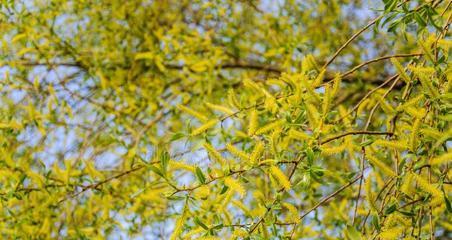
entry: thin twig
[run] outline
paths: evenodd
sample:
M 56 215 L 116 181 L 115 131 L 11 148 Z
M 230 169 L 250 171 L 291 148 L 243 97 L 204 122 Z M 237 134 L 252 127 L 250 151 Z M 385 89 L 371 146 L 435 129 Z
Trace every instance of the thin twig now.
M 384 132 L 370 131 L 366 131 L 362 130 L 364 131 L 354 131 L 346 132 L 336 136 L 334 136 L 320 142 L 322 145 L 340 138 L 350 135 L 393 135 L 393 133 L 391 132 Z
M 410 54 L 398 54 L 380 57 L 364 62 L 354 67 L 350 70 L 342 74 L 341 77 L 342 78 L 349 75 L 353 73 L 359 69 L 369 64 L 376 62 L 393 58 L 401 58 L 408 57 L 419 56 L 424 55 L 421 53 L 414 53 Z
M 333 198 L 344 190 L 348 188 L 362 177 L 361 174 L 360 175 L 356 177 L 352 180 L 338 189 L 337 190 L 321 200 L 315 205 L 299 217 L 299 221 L 296 223 L 294 223 L 294 226 L 291 233 L 291 240 L 294 234 L 297 227 L 297 226 L 301 220 L 313 211 L 314 211 L 321 206 L 326 202 L 332 198 Z
M 369 22 L 368 24 L 357 32 L 344 43 L 335 53 L 323 66 L 322 68 L 324 69 L 329 66 L 344 49 L 355 39 L 363 32 L 373 25 L 384 16 L 382 15 L 378 17 Z

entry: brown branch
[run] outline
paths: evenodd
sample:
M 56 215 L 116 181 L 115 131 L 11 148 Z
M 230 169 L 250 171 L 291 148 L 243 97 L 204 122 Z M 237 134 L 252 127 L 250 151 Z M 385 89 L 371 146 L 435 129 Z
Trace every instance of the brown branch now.
M 85 186 L 83 186 L 81 191 L 77 192 L 62 199 L 58 202 L 59 204 L 71 198 L 74 198 L 83 193 L 91 189 L 96 189 L 100 186 L 112 180 L 121 178 L 122 177 L 142 169 L 146 166 L 144 165 L 140 165 L 136 167 L 120 173 L 116 175 L 110 177 L 96 183 Z M 158 163 L 160 162 L 153 162 L 149 164 L 153 164 Z
M 326 62 L 322 68 L 324 69 L 328 67 L 343 50 L 355 39 L 363 32 L 373 25 L 385 16 L 386 15 L 380 15 L 380 16 L 376 18 L 371 21 L 365 26 L 357 32 L 340 47 L 331 58 L 330 60 Z M 428 4 L 427 3 L 417 6 L 415 10 L 414 8 L 414 12 Z M 399 7 L 403 5 L 406 1 L 400 3 L 396 6 Z M 406 0 L 408 1 L 410 0 Z
M 51 67 L 55 66 L 74 67 L 84 69 L 82 65 L 80 63 L 74 62 L 48 62 L 44 63 L 40 62 L 35 62 L 25 59 L 21 59 L 21 61 L 17 63 L 24 66 L 32 66 L 30 67 L 39 66 L 47 66 Z
M 204 183 L 191 187 L 184 188 L 180 189 L 176 189 L 170 196 L 172 196 L 180 192 L 192 192 L 192 191 L 216 181 L 217 180 L 225 178 L 248 171 L 254 168 L 249 168 L 251 169 L 243 169 L 235 171 L 232 171 L 228 174 L 216 177 L 213 177 Z
M 344 190 L 353 184 L 361 178 L 361 175 L 358 176 L 353 179 L 353 180 L 346 184 L 341 187 L 331 194 L 324 198 L 315 205 L 302 215 L 301 214 L 300 220 L 301 220 L 305 217 L 311 212 L 315 210 L 319 207 L 324 203 L 326 202 L 337 195 Z
M 362 177 L 361 173 L 360 175 L 356 177 L 352 180 L 338 189 L 337 190 L 321 200 L 315 205 L 312 207 L 310 209 L 300 216 L 299 221 L 298 223 L 295 223 L 293 229 L 292 228 L 291 239 L 292 239 L 294 233 L 297 226 L 301 220 L 313 211 L 314 211 L 321 206 L 326 202 L 333 198 L 344 190 L 351 186 L 353 184 L 357 181 L 362 178 Z
M 283 70 L 276 66 L 262 64 L 258 63 L 250 62 L 231 62 L 229 63 L 225 63 L 214 66 L 215 69 L 250 69 L 254 70 L 271 72 L 279 74 L 283 72 Z M 169 69 L 181 70 L 185 67 L 189 67 L 188 66 L 182 65 L 169 64 L 165 64 L 165 67 Z
M 336 121 L 337 122 L 341 121 L 342 120 L 358 109 L 361 104 L 372 94 L 389 83 L 390 82 L 396 79 L 399 75 L 397 74 L 393 76 L 392 76 L 385 81 L 381 84 L 370 91 L 355 105 L 352 109 L 343 116 Z
M 384 191 L 395 178 L 396 177 L 393 177 L 391 178 L 384 184 L 382 188 L 378 193 L 374 201 L 377 201 L 383 193 Z M 366 215 L 362 224 L 362 227 L 361 227 L 363 234 L 365 230 L 365 225 L 369 216 L 370 216 L 371 210 L 369 210 Z
M 328 67 L 336 58 L 347 46 L 363 32 L 373 25 L 384 16 L 382 15 L 378 17 L 369 22 L 368 24 L 353 35 L 342 45 L 328 61 L 324 64 L 322 68 L 324 69 Z
M 354 67 L 350 70 L 342 74 L 341 77 L 342 78 L 349 75 L 353 73 L 359 69 L 369 64 L 381 61 L 393 58 L 401 58 L 417 56 L 421 56 L 424 54 L 420 53 L 413 53 L 411 54 L 398 54 L 385 56 L 376 58 L 362 63 Z
M 320 142 L 321 146 L 322 145 L 340 138 L 350 135 L 387 135 L 391 136 L 394 134 L 391 132 L 386 132 L 368 131 L 349 131 L 351 132 L 346 132 L 339 135 L 328 138 L 327 139 Z
M 269 207 L 267 207 L 265 214 L 259 219 L 257 223 L 253 225 L 249 232 L 250 234 L 256 230 L 259 225 L 263 222 L 265 218 L 271 210 L 273 207 L 278 201 L 278 199 L 275 199 Z M 295 160 L 294 166 L 289 174 L 288 178 L 289 182 L 293 176 L 298 165 L 302 160 L 303 159 L 301 155 L 299 155 L 299 156 L 296 161 Z M 282 188 L 277 191 L 279 192 L 285 190 Z

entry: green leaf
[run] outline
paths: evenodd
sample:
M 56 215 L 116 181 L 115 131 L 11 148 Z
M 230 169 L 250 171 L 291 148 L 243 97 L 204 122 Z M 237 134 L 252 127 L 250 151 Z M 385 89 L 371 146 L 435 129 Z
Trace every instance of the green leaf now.
M 172 142 L 180 139 L 186 136 L 185 135 L 184 133 L 175 133 L 175 135 L 174 133 L 170 139 L 170 142 Z
M 135 60 L 148 59 L 153 59 L 155 55 L 153 54 L 155 53 L 149 52 L 145 52 L 141 53 L 137 53 L 135 56 Z
M 344 233 L 345 233 L 345 235 L 346 239 L 353 240 L 358 240 L 362 239 L 362 236 L 360 232 L 358 232 L 354 226 L 347 226 Z
M 417 216 L 416 215 L 416 214 L 412 212 L 402 211 L 397 211 L 399 212 L 406 216 L 411 217 Z
M 206 230 L 210 230 L 209 229 L 198 217 L 195 217 L 194 220 L 195 223 L 200 226 Z
M 394 212 L 394 210 L 395 212 L 397 208 L 396 204 L 393 204 L 391 205 L 387 208 L 385 210 L 385 215 L 388 215 Z
M 427 24 L 423 18 L 417 13 L 414 13 L 414 18 L 416 21 L 421 27 L 422 28 L 424 28 Z
M 212 229 L 219 230 L 223 228 L 225 226 L 223 224 L 219 224 L 214 226 L 213 225 Z
M 362 147 L 363 147 L 367 146 L 371 144 L 376 140 L 370 139 L 368 140 L 367 140 L 363 142 L 362 141 L 359 145 Z
M 166 150 L 162 152 L 160 156 L 160 162 L 161 168 L 164 174 L 166 175 L 168 164 L 168 163 L 170 159 L 170 155 L 169 154 Z
M 388 13 L 395 9 L 397 5 L 398 1 L 396 0 L 386 0 L 388 1 L 384 1 L 385 6 L 384 8 L 384 12 L 387 13 Z
M 311 148 L 308 148 L 306 151 L 307 160 L 308 164 L 308 166 L 311 166 L 313 164 L 314 158 L 314 153 Z
M 171 196 L 167 197 L 168 200 L 173 201 L 180 201 L 185 199 L 185 197 L 179 196 Z
M 228 188 L 225 184 L 220 192 L 220 195 L 224 194 L 226 192 L 228 192 L 226 191 L 230 188 L 229 187 Z
M 152 165 L 149 165 L 147 166 L 148 168 L 149 169 L 158 175 L 164 178 L 165 178 L 165 176 L 161 170 L 161 169 L 158 168 Z
M 202 171 L 199 167 L 196 167 L 196 171 L 195 169 L 197 178 L 198 179 L 200 183 L 204 184 L 206 181 L 206 179 Z
M 452 213 L 452 207 L 450 202 L 447 196 L 445 195 L 447 194 L 443 194 L 444 196 L 445 201 L 447 210 L 449 213 Z
M 380 226 L 379 219 L 377 215 L 373 215 L 372 220 L 372 222 L 371 220 L 373 226 L 378 230 L 380 230 Z

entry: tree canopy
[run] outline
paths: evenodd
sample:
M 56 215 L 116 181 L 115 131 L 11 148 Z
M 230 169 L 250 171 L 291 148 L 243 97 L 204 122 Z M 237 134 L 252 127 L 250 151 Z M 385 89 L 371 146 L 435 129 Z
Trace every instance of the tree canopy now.
M 445 239 L 452 236 L 450 166 L 452 158 L 452 74 L 449 64 L 451 41 L 448 31 L 452 14 L 452 0 L 393 0 L 371 1 L 347 0 L 240 0 L 16 0 L 1 0 L 0 5 L 0 29 L 2 33 L 0 53 L 0 235 L 2 239 L 396 239 Z

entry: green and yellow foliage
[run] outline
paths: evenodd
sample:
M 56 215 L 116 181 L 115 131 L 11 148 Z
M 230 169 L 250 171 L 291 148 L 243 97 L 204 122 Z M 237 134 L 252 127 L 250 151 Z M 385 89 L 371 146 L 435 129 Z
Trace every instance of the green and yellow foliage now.
M 447 0 L 384 0 L 380 1 L 334 0 L 322 1 L 272 0 L 126 0 L 1 0 L 0 5 L 1 48 L 0 52 L 0 239 L 368 239 L 449 239 L 452 235 L 450 166 L 452 158 L 452 72 L 449 64 L 451 43 L 449 31 L 452 12 L 452 2 Z

